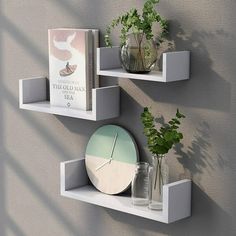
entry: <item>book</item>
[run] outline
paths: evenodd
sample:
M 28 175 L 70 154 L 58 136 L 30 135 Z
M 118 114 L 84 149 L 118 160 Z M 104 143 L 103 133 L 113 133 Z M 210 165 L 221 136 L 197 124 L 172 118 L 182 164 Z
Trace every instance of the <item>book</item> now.
M 98 88 L 99 86 L 99 76 L 97 74 L 97 49 L 99 46 L 99 30 L 97 29 L 85 29 L 87 30 L 91 30 L 92 32 L 93 41 L 92 46 L 92 51 L 93 51 L 92 55 L 92 59 L 93 75 L 93 88 Z
M 97 74 L 97 49 L 99 46 L 99 30 L 97 29 L 92 29 L 93 41 L 93 72 L 94 76 L 93 79 L 93 88 L 98 88 L 99 86 L 99 76 Z
M 94 72 L 93 51 L 94 43 L 92 30 L 86 29 L 57 28 L 59 29 L 48 29 L 49 45 L 49 70 L 50 92 L 50 101 L 51 105 L 56 106 L 68 107 L 69 108 L 85 110 L 90 110 L 92 101 L 92 89 L 94 81 Z

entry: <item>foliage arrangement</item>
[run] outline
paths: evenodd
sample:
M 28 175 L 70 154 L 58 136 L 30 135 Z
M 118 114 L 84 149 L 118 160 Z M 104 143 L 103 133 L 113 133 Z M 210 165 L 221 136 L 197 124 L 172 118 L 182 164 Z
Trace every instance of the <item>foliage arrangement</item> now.
M 142 14 L 139 14 L 137 9 L 133 8 L 129 11 L 122 15 L 112 20 L 111 24 L 107 26 L 105 37 L 105 42 L 106 46 L 112 46 L 112 43 L 110 37 L 112 29 L 113 29 L 119 25 L 123 26 L 121 27 L 120 43 L 122 47 L 125 44 L 127 35 L 129 32 L 132 33 L 141 33 L 145 34 L 147 40 L 153 39 L 154 37 L 152 27 L 155 22 L 158 22 L 160 26 L 161 30 L 159 37 L 157 37 L 157 43 L 159 44 L 163 42 L 165 36 L 167 35 L 168 31 L 168 24 L 166 20 L 160 16 L 160 14 L 156 11 L 155 6 L 161 0 L 146 0 L 146 2 L 145 2 L 142 10 Z
M 145 134 L 147 138 L 147 142 L 149 150 L 157 160 L 156 166 L 157 170 L 154 179 L 154 189 L 156 189 L 157 183 L 157 178 L 159 181 L 159 193 L 163 192 L 162 191 L 163 178 L 162 173 L 162 159 L 164 154 L 168 153 L 168 151 L 172 148 L 174 144 L 179 143 L 182 138 L 183 138 L 183 134 L 182 133 L 178 131 L 179 125 L 181 124 L 180 120 L 185 117 L 184 115 L 180 113 L 178 109 L 177 110 L 175 117 L 174 117 L 167 123 L 162 125 L 159 130 L 156 129 L 155 124 L 155 119 L 147 107 L 145 107 L 144 110 L 141 115 L 141 120 L 143 124 L 144 128 L 144 134 Z
M 174 144 L 179 143 L 182 138 L 183 138 L 183 134 L 182 133 L 178 131 L 179 125 L 181 124 L 180 120 L 185 117 L 184 115 L 180 113 L 178 109 L 177 110 L 175 117 L 174 117 L 167 123 L 161 126 L 159 130 L 158 131 L 155 127 L 155 119 L 147 107 L 145 107 L 144 110 L 141 115 L 141 120 L 143 124 L 144 128 L 144 134 L 146 134 L 148 147 L 151 153 L 156 156 L 162 155 L 168 153 L 168 151 L 172 148 Z

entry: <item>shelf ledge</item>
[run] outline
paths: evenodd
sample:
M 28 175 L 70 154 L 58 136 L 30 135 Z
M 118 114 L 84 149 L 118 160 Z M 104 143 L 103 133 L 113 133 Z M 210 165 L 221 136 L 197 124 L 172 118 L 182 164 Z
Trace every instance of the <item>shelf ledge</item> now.
M 119 57 L 119 47 L 116 46 L 111 48 L 107 47 L 97 48 L 97 74 L 105 76 L 123 78 L 127 78 L 139 80 L 143 80 L 157 82 L 171 82 L 185 80 L 189 80 L 190 66 L 190 51 L 183 51 L 169 52 L 163 53 L 163 59 L 162 63 L 163 71 L 152 71 L 147 74 L 139 74 L 129 73 L 122 69 Z
M 151 210 L 146 207 L 142 206 L 136 206 L 132 205 L 130 196 L 120 195 L 108 195 L 100 192 L 95 188 L 89 184 L 89 180 L 86 171 L 84 158 L 79 160 L 74 160 L 70 161 L 62 162 L 60 166 L 60 171 L 61 183 L 60 188 L 62 196 L 82 201 L 88 203 L 130 214 L 145 218 L 164 223 L 171 223 L 176 221 L 191 216 L 191 181 L 187 179 L 181 180 L 170 184 L 164 185 L 163 190 L 163 211 L 155 211 Z
M 47 90 L 48 92 L 47 83 L 47 78 L 43 77 L 39 77 L 35 78 L 23 79 L 19 81 L 19 96 L 20 94 L 19 105 L 21 109 L 41 112 L 77 118 L 91 120 L 95 121 L 108 119 L 118 117 L 120 113 L 119 109 L 120 105 L 120 91 L 119 86 L 114 86 L 104 87 L 92 89 L 92 110 L 87 111 L 75 109 L 53 106 L 50 105 L 50 101 L 47 100 Z

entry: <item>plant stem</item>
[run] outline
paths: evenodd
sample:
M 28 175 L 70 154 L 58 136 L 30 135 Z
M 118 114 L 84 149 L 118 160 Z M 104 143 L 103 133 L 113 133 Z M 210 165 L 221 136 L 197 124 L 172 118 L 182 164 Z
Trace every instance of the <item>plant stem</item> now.
M 155 165 L 156 170 L 154 182 L 154 189 L 156 189 L 157 185 L 156 187 L 157 183 L 157 179 L 158 177 L 159 187 L 159 192 L 161 195 L 163 182 L 162 169 L 162 157 L 155 157 L 157 158 L 156 167 Z
M 159 158 L 159 192 L 161 196 L 162 190 L 163 181 L 162 170 L 162 158 L 163 157 Z
M 141 44 L 143 39 L 144 33 L 136 33 L 138 34 L 134 34 L 134 36 L 136 43 L 138 47 L 137 61 L 136 64 L 137 62 L 136 70 L 140 70 L 141 70 L 141 69 L 139 69 L 139 61 L 141 61 L 141 62 L 142 70 L 146 70 L 145 69 L 143 60 L 141 48 Z M 140 40 L 139 39 L 139 35 L 141 35 Z
M 141 48 L 142 50 L 141 46 L 143 38 L 144 33 L 143 32 L 141 38 L 138 43 L 138 47 L 139 53 L 138 54 L 141 62 L 142 68 L 142 70 L 145 70 L 143 59 L 142 54 Z

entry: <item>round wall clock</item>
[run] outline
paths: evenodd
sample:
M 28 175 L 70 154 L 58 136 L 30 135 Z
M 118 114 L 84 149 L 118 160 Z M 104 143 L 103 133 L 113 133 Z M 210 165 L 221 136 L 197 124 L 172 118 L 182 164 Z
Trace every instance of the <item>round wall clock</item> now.
M 138 151 L 137 146 L 134 140 L 130 134 L 123 128 L 119 126 L 115 125 L 105 125 L 96 130 L 94 134 L 91 137 L 87 145 L 85 158 L 85 162 L 87 171 L 89 178 L 94 186 L 99 190 L 104 193 L 109 194 L 116 194 L 120 193 L 124 191 L 129 187 L 135 172 L 135 167 L 138 160 Z

